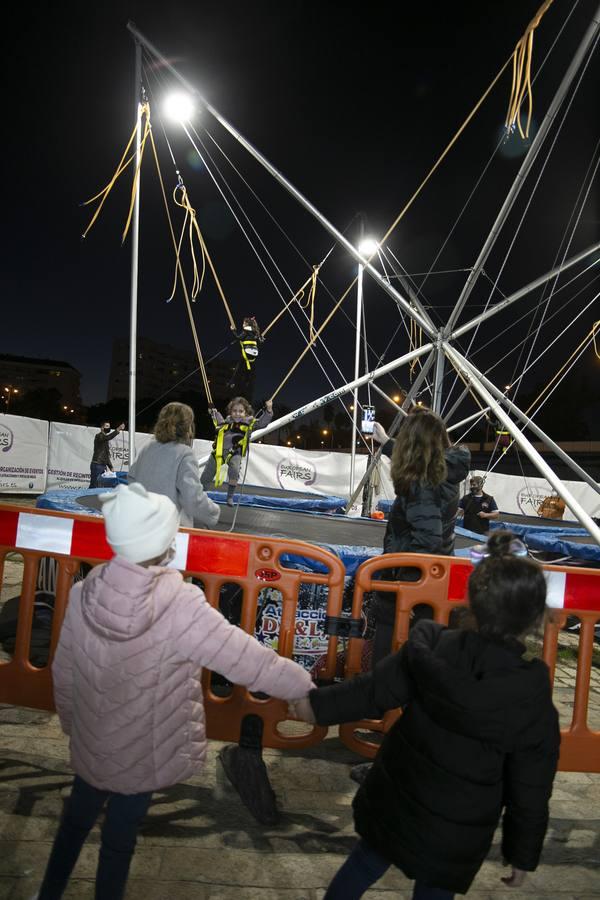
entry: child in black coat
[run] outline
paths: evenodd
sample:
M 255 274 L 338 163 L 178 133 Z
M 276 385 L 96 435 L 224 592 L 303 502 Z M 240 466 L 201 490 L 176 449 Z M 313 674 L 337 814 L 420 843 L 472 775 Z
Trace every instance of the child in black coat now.
M 381 718 L 386 710 L 403 707 L 403 714 L 385 737 L 373 766 L 353 801 L 355 826 L 361 839 L 332 882 L 323 900 L 356 900 L 393 864 L 416 881 L 413 900 L 451 900 L 455 893 L 466 893 L 487 855 L 502 814 L 502 852 L 513 873 L 503 881 L 516 888 L 538 864 L 548 821 L 548 804 L 557 765 L 560 737 L 547 666 L 539 659 L 525 660 L 522 638 L 540 624 L 545 612 L 546 584 L 541 566 L 513 554 L 520 544 L 509 532 L 496 531 L 489 539 L 487 554 L 470 575 L 468 590 L 472 627 L 453 630 L 429 621 L 418 622 L 400 651 L 383 659 L 374 670 L 351 681 L 315 690 L 294 705 L 297 716 L 322 725 Z

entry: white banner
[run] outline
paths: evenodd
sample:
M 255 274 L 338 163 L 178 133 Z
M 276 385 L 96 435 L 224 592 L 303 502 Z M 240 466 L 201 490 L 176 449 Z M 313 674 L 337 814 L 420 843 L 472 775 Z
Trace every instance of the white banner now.
M 99 431 L 98 427 L 83 426 L 60 423 L 51 423 L 49 441 L 47 490 L 80 490 L 88 487 L 90 480 L 90 467 L 93 451 L 94 437 Z M 127 470 L 129 462 L 129 436 L 127 431 L 122 431 L 109 442 L 112 464 L 115 471 Z M 136 432 L 136 450 L 138 451 L 152 439 L 152 435 Z
M 500 511 L 519 515 L 538 516 L 538 510 L 544 498 L 554 495 L 554 490 L 546 479 L 535 477 L 525 477 L 475 471 L 471 474 L 481 475 L 485 479 L 484 492 L 493 495 Z M 564 485 L 591 517 L 600 517 L 600 495 L 584 482 L 564 481 Z M 569 521 L 576 521 L 576 518 L 567 507 L 564 512 L 563 519 Z
M 254 485 L 269 489 L 311 493 L 326 496 L 349 497 L 350 453 L 302 450 L 291 447 L 257 443 L 253 443 L 250 448 L 248 467 L 245 482 L 249 489 Z M 393 500 L 394 494 L 389 475 L 389 462 L 385 457 L 378 469 L 379 477 L 375 483 L 374 507 L 380 498 Z M 205 440 L 195 440 L 194 452 L 201 461 L 210 453 L 211 443 Z M 356 486 L 366 471 L 367 457 L 361 454 L 356 456 L 355 473 Z M 360 497 L 356 507 L 350 514 L 359 515 L 361 502 Z M 240 481 L 244 478 L 245 463 L 242 463 Z
M 0 492 L 25 494 L 41 493 L 45 490 L 48 448 L 48 421 L 18 416 L 0 415 Z

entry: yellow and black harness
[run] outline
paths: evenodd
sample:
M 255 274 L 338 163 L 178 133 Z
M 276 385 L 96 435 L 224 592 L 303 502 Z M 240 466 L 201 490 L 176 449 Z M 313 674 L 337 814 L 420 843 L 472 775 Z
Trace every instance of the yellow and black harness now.
M 257 339 L 240 339 L 240 346 L 242 357 L 245 363 L 247 370 L 251 370 L 252 367 L 257 358 L 259 353 Z
M 247 453 L 250 436 L 257 420 L 256 418 L 252 418 L 250 422 L 246 423 L 224 422 L 220 424 L 215 423 L 215 427 L 217 432 L 212 451 L 215 458 L 216 465 L 215 480 L 215 486 L 220 486 L 224 480 L 221 476 L 221 472 L 223 465 L 227 465 L 233 457 L 238 454 L 243 458 Z M 230 450 L 224 456 L 224 439 L 227 432 L 233 430 L 242 432 L 243 436 L 233 444 Z

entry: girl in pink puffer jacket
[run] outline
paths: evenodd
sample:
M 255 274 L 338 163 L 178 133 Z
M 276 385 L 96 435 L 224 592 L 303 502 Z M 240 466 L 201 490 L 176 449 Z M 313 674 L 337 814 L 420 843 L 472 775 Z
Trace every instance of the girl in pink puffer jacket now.
M 179 515 L 170 498 L 149 492 L 136 483 L 101 496 L 107 539 L 117 555 L 108 563 L 98 567 L 72 589 L 52 669 L 56 706 L 64 732 L 70 736 L 71 763 L 76 775 L 39 894 L 39 900 L 61 898 L 83 844 L 102 808 L 106 806 L 96 883 L 96 900 L 119 900 L 124 893 L 138 828 L 149 806 L 153 792 L 187 779 L 201 769 L 206 758 L 207 742 L 200 673 L 203 665 L 224 675 L 230 682 L 289 701 L 306 696 L 312 685 L 310 676 L 297 664 L 260 645 L 253 637 L 231 624 L 207 602 L 202 591 L 166 565 L 173 558 Z

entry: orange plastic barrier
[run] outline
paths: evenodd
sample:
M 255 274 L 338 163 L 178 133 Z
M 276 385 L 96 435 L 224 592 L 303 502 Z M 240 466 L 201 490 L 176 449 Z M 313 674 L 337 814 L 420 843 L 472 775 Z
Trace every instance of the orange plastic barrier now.
M 267 586 L 276 588 L 282 595 L 278 653 L 290 657 L 293 652 L 299 591 L 302 583 L 324 585 L 328 590 L 327 615 L 334 620 L 341 615 L 345 572 L 342 562 L 328 551 L 301 541 L 181 529 L 177 537 L 177 564 L 182 571 L 203 581 L 208 602 L 218 608 L 221 586 L 233 583 L 243 590 L 240 627 L 254 634 L 260 591 Z M 103 519 L 4 505 L 0 506 L 0 582 L 7 553 L 15 551 L 25 559 L 15 651 L 11 661 L 0 661 L 0 702 L 49 710 L 54 709 L 50 667 L 36 668 L 28 661 L 38 566 L 41 557 L 51 557 L 57 561 L 56 597 L 51 637 L 50 662 L 56 646 L 73 579 L 83 561 L 93 565 L 109 559 L 113 554 L 105 539 Z M 544 633 L 543 656 L 554 679 L 557 656 L 558 633 L 569 614 L 581 620 L 573 712 L 570 726 L 562 732 L 560 766 L 562 770 L 600 772 L 600 733 L 588 728 L 588 709 L 595 623 L 600 622 L 600 570 L 547 567 L 549 605 L 554 608 Z M 396 597 L 396 617 L 392 645 L 397 649 L 408 637 L 411 609 L 418 604 L 430 605 L 436 622 L 447 623 L 453 608 L 464 606 L 471 563 L 458 558 L 392 554 L 368 560 L 357 570 L 351 620 L 360 621 L 365 591 L 393 592 Z M 204 670 L 203 679 L 208 736 L 218 740 L 238 741 L 243 718 L 252 713 L 263 719 L 263 745 L 277 748 L 308 747 L 324 739 L 328 729 L 309 725 L 304 733 L 291 734 L 279 726 L 288 719 L 287 705 L 279 699 L 255 697 L 241 686 L 233 686 L 228 696 L 221 696 L 210 688 L 211 672 Z M 364 756 L 374 757 L 378 746 L 357 731 L 386 731 L 401 713 L 392 710 L 382 722 L 367 721 L 342 725 L 339 734 L 346 745 Z M 402 566 L 419 568 L 422 576 L 416 582 L 398 582 L 376 579 L 377 572 Z M 307 573 L 287 567 L 281 560 L 286 553 L 318 561 L 327 569 L 325 574 Z M 349 638 L 345 677 L 360 673 L 363 638 Z M 322 678 L 333 679 L 336 668 L 338 637 L 330 636 Z
M 292 657 L 296 627 L 296 611 L 301 583 L 324 585 L 328 591 L 327 614 L 336 618 L 341 614 L 345 571 L 342 562 L 329 551 L 300 541 L 181 529 L 177 539 L 177 561 L 184 573 L 202 580 L 208 601 L 217 608 L 221 586 L 233 583 L 243 590 L 240 626 L 249 633 L 254 634 L 259 596 L 262 589 L 269 586 L 281 592 L 282 604 L 278 651 L 282 655 Z M 103 519 L 3 505 L 0 509 L 0 580 L 6 554 L 15 551 L 25 558 L 15 652 L 10 662 L 0 662 L 0 702 L 50 710 L 54 708 L 50 667 L 36 668 L 29 661 L 29 648 L 39 559 L 48 556 L 57 560 L 58 570 L 50 655 L 52 661 L 74 575 L 83 561 L 93 565 L 111 558 L 112 552 L 105 539 Z M 286 703 L 273 698 L 261 699 L 250 694 L 243 686 L 233 686 L 229 696 L 218 696 L 210 687 L 210 671 L 204 670 L 203 677 L 208 736 L 216 739 L 234 741 L 239 740 L 241 720 L 248 714 L 257 714 L 264 722 L 263 744 L 272 747 L 311 746 L 324 738 L 328 729 L 308 726 L 305 734 L 283 734 L 278 727 L 288 717 Z M 281 560 L 286 553 L 318 561 L 327 569 L 325 574 L 308 573 L 286 567 Z M 323 677 L 334 678 L 338 637 L 331 637 Z
M 547 566 L 548 604 L 551 610 L 545 627 L 542 657 L 549 667 L 553 683 L 557 658 L 558 634 L 568 615 L 577 617 L 581 622 L 572 719 L 568 728 L 562 730 L 559 769 L 566 771 L 600 772 L 600 731 L 593 731 L 588 724 L 588 711 L 595 623 L 600 622 L 600 570 Z M 418 554 L 389 554 L 366 561 L 357 570 L 351 618 L 360 619 L 364 594 L 370 591 L 393 592 L 396 596 L 396 616 L 393 637 L 393 648 L 397 649 L 407 639 L 411 611 L 418 603 L 431 606 L 435 622 L 447 624 L 452 610 L 465 605 L 467 581 L 472 568 L 469 561 L 454 557 L 431 557 Z M 340 737 L 348 747 L 371 759 L 376 753 L 379 745 L 367 738 L 365 732 L 387 731 L 400 715 L 400 711 L 392 711 L 380 722 L 366 721 L 340 725 Z M 421 573 L 419 580 L 414 582 L 388 581 L 375 578 L 379 571 L 401 567 L 417 567 Z M 362 639 L 352 638 L 349 642 L 345 675 L 350 678 L 361 671 Z

